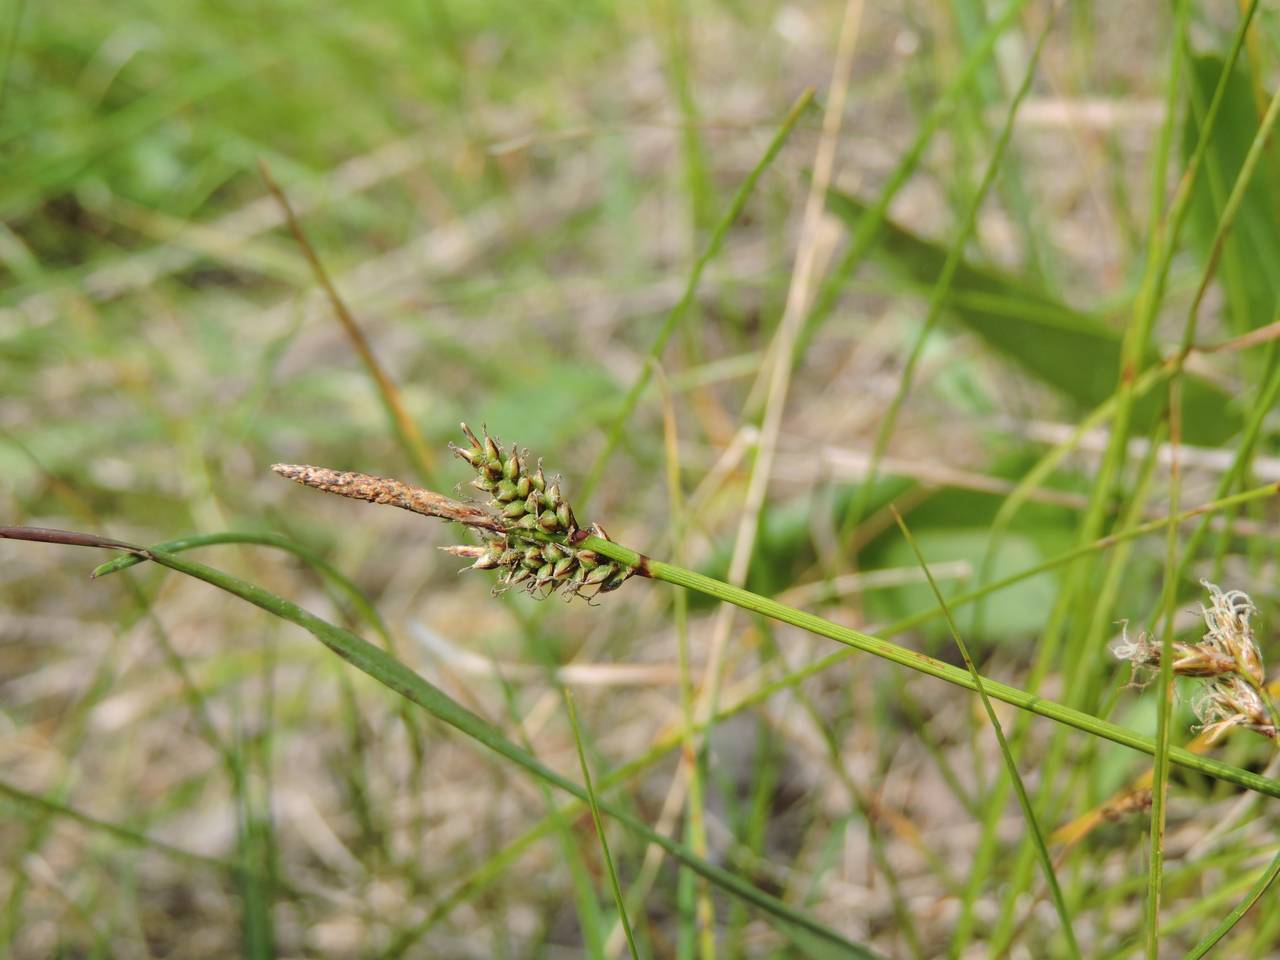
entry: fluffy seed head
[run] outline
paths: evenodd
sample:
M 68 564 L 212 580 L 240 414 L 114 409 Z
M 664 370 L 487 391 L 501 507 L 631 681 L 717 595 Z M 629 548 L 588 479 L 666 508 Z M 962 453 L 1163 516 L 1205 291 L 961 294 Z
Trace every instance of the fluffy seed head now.
M 1261 692 L 1265 678 L 1260 648 L 1255 638 L 1251 621 L 1258 611 L 1247 594 L 1238 590 L 1224 591 L 1208 581 L 1200 581 L 1209 593 L 1210 603 L 1201 609 L 1207 631 L 1198 643 L 1173 642 L 1172 673 L 1204 681 L 1192 704 L 1202 730 L 1213 740 L 1235 727 L 1242 727 L 1276 740 L 1277 730 Z M 1125 625 L 1120 642 L 1112 647 L 1113 655 L 1132 664 L 1134 685 L 1141 685 L 1159 668 L 1163 649 L 1143 632 L 1130 641 Z

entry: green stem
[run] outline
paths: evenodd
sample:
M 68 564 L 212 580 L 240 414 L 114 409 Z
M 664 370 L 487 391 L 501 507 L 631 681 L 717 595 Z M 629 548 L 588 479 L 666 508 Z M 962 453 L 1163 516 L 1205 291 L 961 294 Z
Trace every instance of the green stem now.
M 574 738 L 581 771 L 593 822 L 609 878 L 615 904 L 632 960 L 638 960 L 639 954 L 607 838 L 583 743 L 579 720 L 571 691 L 566 686 L 562 692 Z
M 693 304 L 704 270 L 720 251 L 730 228 L 740 215 L 757 182 L 780 150 L 812 101 L 814 91 L 809 87 L 797 98 L 757 164 L 742 183 L 708 240 L 705 248 L 692 267 L 680 300 L 672 307 L 648 351 L 647 357 L 654 360 L 660 356 L 678 325 Z M 609 459 L 621 440 L 628 421 L 649 382 L 653 365 L 645 363 L 637 375 L 612 423 L 604 446 L 597 455 L 578 498 L 580 506 L 586 504 L 602 478 Z
M 1207 955 L 1219 941 L 1229 933 L 1249 909 L 1261 898 L 1280 875 L 1280 853 L 1277 854 L 1242 900 L 1221 922 L 1218 926 L 1186 955 L 1186 960 L 1199 960 Z
M 997 738 L 998 745 L 1037 852 L 1058 914 L 1071 956 L 1077 960 L 1082 956 L 1072 928 L 1071 920 L 1042 831 L 1001 724 L 989 697 L 983 680 L 955 621 L 917 543 L 897 510 L 891 507 L 894 518 L 925 573 L 934 596 L 942 610 L 950 631 L 981 700 L 989 721 Z
M 813 633 L 975 692 L 979 687 L 973 676 L 966 670 L 868 634 L 838 624 L 696 572 L 646 557 L 617 543 L 589 536 L 579 546 L 636 568 L 649 577 L 676 585 Z M 1091 715 L 1000 682 L 983 678 L 982 686 L 990 696 L 1024 710 L 1153 756 L 1157 750 L 1153 739 Z M 1280 799 L 1280 782 L 1180 748 L 1170 748 L 1169 758 L 1172 763 Z M 1127 531 L 1125 539 L 1201 513 L 1204 508 L 1198 508 Z M 1274 494 L 1274 484 L 1261 489 Z M 1098 547 L 1089 544 L 1084 552 Z M 1118 536 L 1102 540 L 1119 540 Z

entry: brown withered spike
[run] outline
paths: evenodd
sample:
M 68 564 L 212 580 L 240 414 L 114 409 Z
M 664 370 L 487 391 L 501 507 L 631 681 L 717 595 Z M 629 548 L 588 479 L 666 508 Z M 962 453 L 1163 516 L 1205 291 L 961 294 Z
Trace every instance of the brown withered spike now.
M 306 465 L 274 464 L 271 469 L 281 476 L 306 486 L 351 498 L 379 504 L 389 504 L 423 515 L 461 523 L 468 526 L 499 533 L 504 530 L 501 520 L 487 511 L 476 506 L 460 502 L 425 489 L 411 486 L 393 479 L 360 473 Z

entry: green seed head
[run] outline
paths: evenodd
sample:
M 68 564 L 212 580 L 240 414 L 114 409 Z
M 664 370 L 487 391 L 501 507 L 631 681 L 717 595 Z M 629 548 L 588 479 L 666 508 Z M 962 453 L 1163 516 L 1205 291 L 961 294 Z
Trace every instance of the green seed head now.
M 589 572 L 584 581 L 586 584 L 601 584 L 610 578 L 616 570 L 612 563 L 606 563 L 596 567 Z
M 514 481 L 518 478 L 522 471 L 522 464 L 516 448 L 513 444 L 511 456 L 503 463 L 503 473 L 506 480 L 510 481 Z
M 571 507 L 567 502 L 562 501 L 556 508 L 556 516 L 561 526 L 567 531 L 574 531 L 576 528 L 576 524 Z
M 615 589 L 634 573 L 630 568 L 608 561 L 593 551 L 577 549 L 572 543 L 579 528 L 558 476 L 549 482 L 540 461 L 532 472 L 526 455 L 513 443 L 504 459 L 499 441 L 485 433 L 482 440 L 464 424 L 462 430 L 471 445 L 465 449 L 450 444 L 456 455 L 476 471 L 471 485 L 489 496 L 488 506 L 496 514 L 500 529 L 481 533 L 486 541 L 485 546 L 449 548 L 455 555 L 474 560 L 473 568 L 502 570 L 500 589 L 520 584 L 535 596 L 545 597 L 565 587 L 571 595 L 592 596 Z M 608 540 L 602 528 L 592 524 L 592 532 Z M 533 542 L 547 537 L 554 538 L 551 542 Z

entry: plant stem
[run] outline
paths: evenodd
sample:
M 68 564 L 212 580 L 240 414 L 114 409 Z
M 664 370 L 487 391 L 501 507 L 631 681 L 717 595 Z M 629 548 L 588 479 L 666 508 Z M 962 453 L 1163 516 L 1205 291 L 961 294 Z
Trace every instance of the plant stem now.
M 637 568 L 641 574 L 688 589 L 824 637 L 975 692 L 979 685 L 968 671 L 863 632 L 851 629 L 685 568 L 649 558 L 619 544 L 592 536 L 582 541 L 578 546 Z M 985 677 L 981 684 L 989 696 L 1030 712 L 1153 756 L 1157 748 L 1153 739 L 1078 710 Z M 1171 763 L 1280 799 L 1280 782 L 1176 747 L 1168 750 Z M 1171 518 L 1177 520 L 1201 512 L 1197 509 Z M 1159 520 L 1154 523 L 1165 526 L 1170 520 Z

